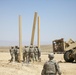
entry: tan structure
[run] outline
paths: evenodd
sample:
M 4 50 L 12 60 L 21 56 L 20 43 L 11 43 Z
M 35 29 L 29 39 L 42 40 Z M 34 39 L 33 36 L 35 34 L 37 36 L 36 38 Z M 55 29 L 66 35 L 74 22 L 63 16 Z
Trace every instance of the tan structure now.
M 69 50 L 75 47 L 76 47 L 76 42 L 71 39 L 70 38 L 68 42 L 65 42 L 65 51 Z
M 38 15 L 38 39 L 37 40 L 38 48 L 40 48 L 40 17 Z
M 35 12 L 34 17 L 33 25 L 32 32 L 31 41 L 30 45 L 33 45 L 34 43 L 34 38 L 36 25 L 37 13 L 38 12 Z
M 75 60 L 76 62 L 76 43 L 71 39 L 70 39 L 67 44 L 70 45 L 65 48 L 64 59 L 66 62 L 73 62 Z
M 65 47 L 65 51 L 67 51 L 76 47 L 76 43 L 74 43 L 70 44 L 66 49 Z
M 22 60 L 22 18 L 19 14 L 19 62 L 23 61 Z
M 70 46 L 67 42 L 64 42 L 64 49 L 65 49 Z
M 68 44 L 76 43 L 72 40 L 72 39 L 69 39 Z

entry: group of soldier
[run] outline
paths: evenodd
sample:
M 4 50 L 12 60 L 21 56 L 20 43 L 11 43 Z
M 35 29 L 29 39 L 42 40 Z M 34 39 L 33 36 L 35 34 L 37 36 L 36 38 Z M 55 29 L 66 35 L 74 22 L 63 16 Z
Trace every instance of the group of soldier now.
M 40 59 L 41 55 L 41 53 L 39 48 L 37 47 L 39 46 L 25 46 L 22 48 L 23 58 L 23 62 L 27 62 L 28 63 L 32 61 L 34 62 L 35 61 L 41 61 L 41 57 Z M 10 62 L 14 61 L 19 62 L 19 47 L 17 46 L 13 47 L 13 45 L 10 49 L 10 53 L 11 57 Z
M 52 59 L 54 59 L 54 55 L 55 54 L 52 53 L 48 54 L 49 61 L 48 59 L 48 61 L 44 63 L 43 68 L 41 72 L 41 75 L 58 75 L 56 74 L 61 75 L 61 73 L 60 68 L 57 62 Z M 27 62 L 28 63 L 32 61 L 34 62 L 35 61 L 40 61 L 41 59 L 40 60 L 41 53 L 38 47 L 36 45 L 35 47 L 31 46 L 30 47 L 28 46 L 24 46 L 23 50 L 22 48 L 23 54 L 23 62 Z M 19 47 L 17 46 L 13 47 L 12 46 L 10 50 L 11 58 L 10 62 L 13 61 L 17 61 L 18 62 L 19 51 Z
M 41 53 L 39 48 L 37 47 L 39 46 L 32 46 L 28 47 L 30 46 L 25 46 L 23 49 L 23 61 L 24 63 L 26 59 L 27 64 L 28 63 L 32 61 L 34 62 L 35 61 L 41 61 L 41 57 L 40 59 L 41 55 Z

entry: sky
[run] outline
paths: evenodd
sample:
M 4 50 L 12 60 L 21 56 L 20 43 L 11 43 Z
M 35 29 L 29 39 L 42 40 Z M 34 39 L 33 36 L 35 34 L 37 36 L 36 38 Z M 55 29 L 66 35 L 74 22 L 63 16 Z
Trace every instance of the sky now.
M 76 28 L 76 0 L 0 0 L 0 46 L 9 45 L 17 45 L 19 41 L 19 31 L 18 33 L 19 29 L 18 30 L 19 22 L 19 15 L 23 16 L 22 17 L 22 42 L 23 40 L 22 44 L 25 45 L 30 45 L 32 29 L 34 16 L 34 14 L 36 11 L 39 17 L 40 15 L 40 43 L 43 44 L 51 44 L 53 40 L 57 39 L 64 38 L 65 41 L 69 40 L 71 38 L 74 40 L 76 40 L 76 30 L 75 32 Z M 36 26 L 34 43 L 36 46 L 37 42 L 37 24 Z

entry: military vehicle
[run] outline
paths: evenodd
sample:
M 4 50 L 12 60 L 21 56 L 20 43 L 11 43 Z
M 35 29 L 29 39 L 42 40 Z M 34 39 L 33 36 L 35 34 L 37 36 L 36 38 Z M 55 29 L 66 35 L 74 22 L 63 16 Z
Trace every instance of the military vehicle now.
M 75 60 L 76 62 L 76 42 L 74 42 L 71 38 L 70 40 L 67 44 L 69 45 L 64 44 L 68 47 L 65 48 L 64 59 L 66 62 L 73 62 Z
M 62 38 L 60 39 L 59 39 L 52 41 L 53 46 L 53 50 L 54 54 L 57 53 L 64 53 L 64 39 Z
M 64 42 L 64 39 L 62 38 L 60 39 L 59 39 L 52 41 L 53 46 L 53 50 L 54 54 L 57 53 L 64 53 L 64 60 L 67 62 L 73 62 L 75 60 L 76 62 L 76 42 L 71 39 L 67 42 Z

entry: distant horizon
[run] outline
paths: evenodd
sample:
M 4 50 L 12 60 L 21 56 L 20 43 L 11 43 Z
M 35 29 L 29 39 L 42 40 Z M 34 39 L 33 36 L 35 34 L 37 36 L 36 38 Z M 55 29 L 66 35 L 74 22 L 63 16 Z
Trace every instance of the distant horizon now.
M 0 46 L 12 46 L 19 45 L 19 42 L 17 41 L 0 41 Z M 28 42 L 22 42 L 22 45 L 26 45 L 29 46 L 31 44 Z M 39 45 L 47 45 L 52 43 L 44 42 L 43 42 Z M 37 45 L 37 42 L 35 42 L 34 45 Z
M 1 40 L 3 41 L 0 40 L 0 46 L 12 46 L 19 45 L 19 41 L 5 41 Z M 52 43 L 53 39 L 52 41 L 48 42 L 41 42 L 40 45 L 52 45 Z M 22 42 L 22 45 L 25 46 L 25 45 L 30 46 L 30 45 L 29 41 L 25 41 L 27 42 Z M 76 40 L 74 40 L 71 38 L 68 39 L 68 40 L 65 40 L 64 38 L 64 43 L 65 41 L 68 42 L 69 40 L 70 39 L 71 39 L 74 41 L 76 41 Z M 35 40 L 34 45 L 37 45 L 37 42 Z M 53 40 L 58 40 L 59 39 L 55 39 Z M 61 39 L 61 38 L 60 37 L 60 39 Z

